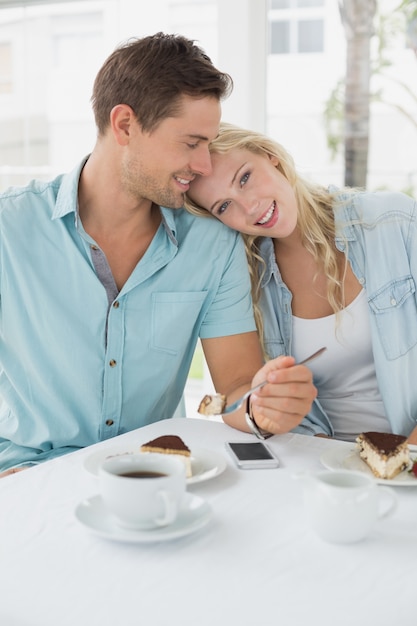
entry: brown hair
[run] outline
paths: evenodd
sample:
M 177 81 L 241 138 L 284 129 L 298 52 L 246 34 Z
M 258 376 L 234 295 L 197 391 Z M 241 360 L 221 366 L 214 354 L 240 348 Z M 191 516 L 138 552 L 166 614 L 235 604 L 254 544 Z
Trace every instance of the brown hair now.
M 215 68 L 210 59 L 195 42 L 179 35 L 171 35 L 160 33 L 140 39 L 130 40 L 116 49 L 106 60 L 96 76 L 91 99 L 98 133 L 102 135 L 109 125 L 110 111 L 118 104 L 130 105 L 144 131 L 150 132 L 165 118 L 174 116 L 179 112 L 181 95 L 188 95 L 196 98 L 211 97 L 220 100 L 228 96 L 233 86 L 231 77 Z

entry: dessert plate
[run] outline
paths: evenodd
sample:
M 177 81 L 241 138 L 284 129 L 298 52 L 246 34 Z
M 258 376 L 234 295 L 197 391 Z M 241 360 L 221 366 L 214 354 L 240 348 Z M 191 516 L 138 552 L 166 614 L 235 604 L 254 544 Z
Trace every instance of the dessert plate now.
M 126 529 L 120 526 L 105 506 L 100 495 L 93 496 L 81 502 L 75 509 L 75 517 L 82 525 L 97 535 L 110 540 L 131 543 L 150 543 L 167 541 L 179 538 L 195 532 L 206 526 L 212 517 L 212 510 L 209 504 L 200 497 L 187 492 L 183 505 L 175 522 L 167 526 L 150 530 L 136 530 Z
M 225 458 L 221 454 L 205 449 L 194 449 L 191 458 L 192 476 L 186 480 L 188 485 L 205 481 L 214 478 L 223 472 L 227 465 Z M 104 460 L 112 456 L 138 453 L 140 446 L 136 445 L 135 447 L 110 447 L 97 451 L 86 458 L 84 462 L 85 469 L 92 474 L 98 476 L 99 467 Z
M 384 479 L 375 477 L 368 465 L 361 459 L 358 452 L 353 448 L 349 449 L 343 448 L 335 448 L 327 451 L 321 455 L 320 460 L 322 464 L 328 469 L 334 470 L 345 469 L 363 472 L 373 477 L 377 483 L 388 485 L 406 487 L 417 487 L 417 478 L 406 470 L 404 470 L 392 479 Z M 411 455 L 413 455 L 413 447 L 410 447 Z

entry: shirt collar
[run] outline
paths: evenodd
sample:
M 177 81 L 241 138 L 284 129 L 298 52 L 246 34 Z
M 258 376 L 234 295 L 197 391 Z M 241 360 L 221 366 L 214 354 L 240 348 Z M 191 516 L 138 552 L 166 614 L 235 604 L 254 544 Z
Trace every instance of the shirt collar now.
M 176 237 L 177 231 L 176 221 L 175 219 L 177 211 L 182 211 L 182 209 L 171 209 L 164 207 L 159 208 L 161 211 L 162 223 L 168 236 L 172 243 L 178 247 L 178 242 Z
M 340 249 L 344 249 L 344 245 L 346 241 L 354 241 L 357 239 L 356 232 L 355 233 L 357 224 L 362 222 L 358 218 L 355 206 L 355 200 L 356 194 L 354 195 L 350 192 L 339 192 L 339 189 L 334 185 L 329 186 L 329 191 L 335 195 L 335 200 L 333 204 L 333 210 L 335 222 L 335 240 L 336 246 Z
M 74 213 L 76 220 L 78 219 L 78 188 L 81 172 L 89 156 L 87 156 L 70 172 L 63 175 L 57 197 L 56 203 L 52 215 L 52 219 L 56 219 L 61 218 L 70 213 Z
M 259 246 L 260 257 L 261 256 L 265 263 L 265 270 L 262 277 L 261 284 L 261 288 L 264 288 L 269 282 L 275 273 L 279 273 L 278 267 L 276 262 L 273 241 L 270 237 L 266 237 L 261 239 Z

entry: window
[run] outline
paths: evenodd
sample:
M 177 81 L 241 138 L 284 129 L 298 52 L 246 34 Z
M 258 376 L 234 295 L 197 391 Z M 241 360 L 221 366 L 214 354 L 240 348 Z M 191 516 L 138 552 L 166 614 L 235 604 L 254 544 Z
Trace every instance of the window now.
M 0 43 L 0 94 L 7 94 L 12 92 L 12 55 L 11 44 L 3 42 L 4 43 Z
M 269 22 L 270 26 L 270 54 L 290 54 L 324 52 L 324 0 L 270 0 Z
M 302 8 L 313 7 L 318 7 L 323 6 L 325 0 L 271 0 L 271 9 L 279 9 L 294 8 L 298 7 Z
M 132 37 L 139 37 L 161 30 L 182 33 L 197 41 L 208 51 L 216 49 L 217 2 L 213 0 L 153 0 L 144 11 L 142 2 L 135 0 L 0 0 L 0 191 L 11 185 L 23 185 L 33 178 L 49 180 L 59 173 L 70 170 L 84 156 L 90 152 L 96 141 L 96 128 L 90 99 L 95 76 L 107 56 L 120 44 Z
M 323 52 L 323 20 L 300 20 L 297 25 L 298 50 L 300 53 L 313 52 Z
M 85 72 L 87 66 L 94 67 L 99 67 L 103 60 L 101 57 L 101 38 L 104 31 L 103 22 L 103 15 L 100 11 L 96 13 L 88 13 L 60 16 L 54 16 L 51 20 L 50 34 L 53 53 L 53 67 L 58 70 L 79 69 L 81 66 Z
M 35 0 L 20 3 L 7 0 L 7 8 L 3 9 L 5 3 L 0 0 L 0 190 L 12 185 L 21 185 L 33 178 L 51 179 L 56 173 L 72 168 L 82 154 L 86 154 L 95 140 L 95 127 L 89 99 L 94 76 L 108 49 L 105 44 L 104 6 L 110 11 L 116 0 L 41 3 Z
M 413 50 L 417 55 L 417 16 L 408 21 L 406 32 L 406 43 L 407 47 Z

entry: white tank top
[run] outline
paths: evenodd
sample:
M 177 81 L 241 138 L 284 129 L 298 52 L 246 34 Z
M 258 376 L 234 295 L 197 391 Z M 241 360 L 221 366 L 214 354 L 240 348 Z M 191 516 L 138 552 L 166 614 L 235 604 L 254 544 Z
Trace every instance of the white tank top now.
M 393 432 L 386 417 L 376 377 L 370 332 L 369 313 L 364 289 L 355 300 L 339 314 L 337 324 L 335 315 L 317 319 L 306 319 L 293 316 L 293 356 L 299 361 L 322 346 L 327 346 L 326 352 L 308 365 L 313 372 L 315 384 L 318 390 L 318 400 L 327 414 L 333 426 L 336 438 L 352 442 L 360 432 L 368 431 Z

